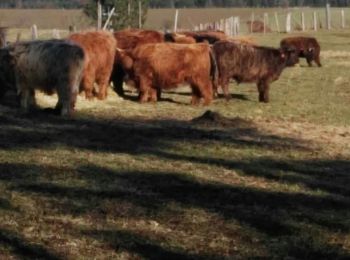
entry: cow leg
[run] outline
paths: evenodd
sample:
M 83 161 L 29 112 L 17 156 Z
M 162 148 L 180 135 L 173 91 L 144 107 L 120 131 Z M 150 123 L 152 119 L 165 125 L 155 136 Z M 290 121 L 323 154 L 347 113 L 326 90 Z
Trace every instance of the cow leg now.
M 319 55 L 316 55 L 315 57 L 315 61 L 318 66 L 318 67 L 322 67 L 322 64 L 320 63 L 320 59 Z
M 224 95 L 226 99 L 226 100 L 230 100 L 231 96 L 229 93 L 228 87 L 229 85 L 229 80 L 228 78 L 224 78 L 223 80 L 222 78 L 222 82 L 221 84 Z
M 204 100 L 203 105 L 210 105 L 211 102 L 213 97 L 213 89 L 212 84 L 209 80 L 209 82 L 202 87 L 204 88 L 200 88 L 202 96 Z
M 109 83 L 109 78 L 107 77 L 105 78 L 104 78 L 98 81 L 97 83 L 99 87 L 99 92 L 97 96 L 98 99 L 102 100 L 106 99 L 107 95 L 107 91 Z
M 312 60 L 314 60 L 310 57 L 306 57 L 306 61 L 307 61 L 309 67 L 312 67 Z
M 155 88 L 150 88 L 148 92 L 149 94 L 149 101 L 152 102 L 157 102 L 158 90 L 161 88 L 153 89 Z
M 142 78 L 141 76 L 140 81 L 140 85 L 139 92 L 140 90 L 139 97 L 139 101 L 140 103 L 144 103 L 148 101 L 148 95 L 150 91 L 151 87 L 150 79 L 149 81 L 147 78 Z
M 58 102 L 56 105 L 55 110 L 59 112 L 62 116 L 69 116 L 71 115 L 75 105 L 76 99 L 78 92 L 76 87 L 66 84 L 68 83 L 64 84 L 63 83 L 57 86 Z
M 36 108 L 35 94 L 35 90 L 34 89 L 30 89 L 29 92 L 29 97 L 28 102 L 29 108 Z
M 26 89 L 22 89 L 20 94 L 21 100 L 20 105 L 21 103 L 21 109 L 24 113 L 28 113 L 29 109 L 30 100 L 30 96 L 31 94 L 29 89 L 25 88 Z
M 162 94 L 161 88 L 157 88 L 157 94 L 156 92 L 157 98 L 157 100 L 160 100 L 161 98 L 161 92 Z
M 118 96 L 123 97 L 125 96 L 123 88 L 123 82 L 125 75 L 123 68 L 122 68 L 120 64 L 116 65 L 112 73 L 111 79 L 113 83 L 113 87 Z
M 86 99 L 91 100 L 94 98 L 93 89 L 94 91 L 94 78 L 91 73 L 90 75 L 84 75 L 83 79 L 82 80 L 82 89 L 84 90 Z
M 199 88 L 196 85 L 192 84 L 191 83 L 192 94 L 191 105 L 197 105 L 201 102 L 200 101 L 201 96 Z
M 266 81 L 259 81 L 257 85 L 259 94 L 259 102 L 263 102 L 268 103 L 269 101 L 269 83 Z

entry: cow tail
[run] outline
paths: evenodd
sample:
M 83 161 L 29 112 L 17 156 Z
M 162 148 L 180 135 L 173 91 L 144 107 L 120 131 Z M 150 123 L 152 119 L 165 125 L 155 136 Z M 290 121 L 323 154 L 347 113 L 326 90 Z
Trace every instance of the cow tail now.
M 218 91 L 218 68 L 214 52 L 212 47 L 211 47 L 209 52 L 210 58 L 211 67 L 210 68 L 210 75 L 212 80 L 213 88 L 214 95 L 216 95 Z

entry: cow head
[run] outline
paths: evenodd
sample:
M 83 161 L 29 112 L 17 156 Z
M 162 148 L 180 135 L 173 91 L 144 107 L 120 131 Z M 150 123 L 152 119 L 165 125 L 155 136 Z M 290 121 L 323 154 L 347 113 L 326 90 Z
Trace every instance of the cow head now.
M 298 63 L 299 63 L 299 56 L 297 50 L 294 48 L 284 48 L 280 49 L 280 55 L 281 59 L 285 62 L 286 66 L 293 66 Z
M 15 77 L 14 64 L 14 59 L 10 52 L 7 48 L 2 48 L 4 49 L 0 49 L 0 99 L 7 91 L 12 90 L 16 91 Z

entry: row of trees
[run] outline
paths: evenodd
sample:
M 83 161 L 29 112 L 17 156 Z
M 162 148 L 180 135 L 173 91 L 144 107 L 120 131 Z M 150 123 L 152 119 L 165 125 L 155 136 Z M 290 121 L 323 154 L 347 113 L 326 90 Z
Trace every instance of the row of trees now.
M 333 6 L 350 6 L 350 0 L 143 0 L 143 2 L 152 8 L 169 8 L 176 7 L 174 8 L 191 7 L 209 7 L 213 6 L 222 7 L 274 7 L 278 6 L 282 7 L 295 6 L 323 6 L 327 3 L 329 3 Z M 0 8 L 81 8 L 94 2 L 94 0 L 0 0 Z M 125 5 L 130 1 L 128 0 L 112 0 L 120 5 Z M 107 0 L 104 2 L 112 2 Z

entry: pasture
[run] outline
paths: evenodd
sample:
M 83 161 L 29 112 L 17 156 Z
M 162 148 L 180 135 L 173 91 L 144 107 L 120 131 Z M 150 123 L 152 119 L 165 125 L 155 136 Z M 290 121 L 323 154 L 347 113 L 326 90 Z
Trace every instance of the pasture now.
M 130 88 L 125 100 L 117 97 L 110 88 L 107 101 L 87 101 L 79 97 L 74 118 L 61 118 L 39 110 L 25 116 L 10 106 L 0 105 L 0 258 L 79 259 L 242 259 L 256 258 L 279 259 L 346 259 L 350 257 L 350 92 L 349 85 L 350 31 L 323 31 L 315 34 L 321 45 L 321 60 L 323 67 L 307 67 L 305 60 L 301 60 L 300 66 L 286 69 L 279 80 L 271 85 L 270 104 L 259 103 L 256 87 L 252 84 L 230 85 L 232 100 L 217 99 L 208 107 L 190 105 L 190 90 L 186 86 L 165 92 L 157 104 L 138 104 L 136 92 Z M 277 46 L 284 34 L 254 35 L 258 44 Z M 42 108 L 52 107 L 58 99 L 37 93 L 37 99 Z M 207 110 L 214 111 L 208 117 L 201 117 Z

